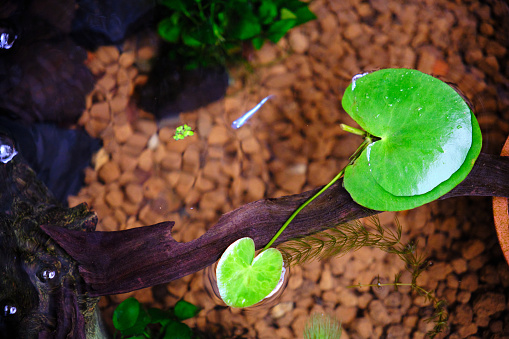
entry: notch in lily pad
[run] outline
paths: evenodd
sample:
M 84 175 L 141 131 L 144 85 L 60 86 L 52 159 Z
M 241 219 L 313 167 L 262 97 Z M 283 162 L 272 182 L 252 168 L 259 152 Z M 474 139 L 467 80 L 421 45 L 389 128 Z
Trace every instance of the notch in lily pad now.
M 413 208 L 435 200 L 449 191 L 461 182 L 471 170 L 482 146 L 482 138 L 477 120 L 466 102 L 452 87 L 440 80 L 416 70 L 404 69 L 384 69 L 355 78 L 345 92 L 342 102 L 343 108 L 365 131 L 365 136 L 376 140 L 364 146 L 355 162 L 345 169 L 344 183 L 345 187 L 355 201 L 361 205 L 376 210 L 396 211 Z
M 229 306 L 239 308 L 248 307 L 256 304 L 269 296 L 277 288 L 281 278 L 283 270 L 283 258 L 279 250 L 272 248 L 267 249 L 255 256 L 255 245 L 253 239 L 246 237 L 237 240 L 228 247 L 219 260 L 216 270 L 216 275 L 218 287 L 221 299 Z

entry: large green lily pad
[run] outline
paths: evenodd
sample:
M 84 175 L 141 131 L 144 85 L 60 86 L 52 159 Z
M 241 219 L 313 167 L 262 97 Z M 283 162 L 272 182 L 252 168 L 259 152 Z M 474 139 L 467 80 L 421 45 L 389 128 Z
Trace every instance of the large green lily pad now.
M 380 139 L 368 146 L 361 156 L 359 167 L 372 176 L 376 183 L 393 196 L 419 196 L 431 191 L 447 180 L 462 167 L 472 144 L 472 131 L 471 112 L 467 104 L 455 90 L 445 83 L 431 76 L 416 70 L 404 69 L 384 69 L 365 75 L 354 80 L 345 92 L 342 102 L 344 109 L 364 130 Z M 360 173 L 358 169 L 345 172 L 345 184 L 349 181 L 352 173 Z M 456 185 L 462 180 L 458 178 L 445 186 Z
M 366 149 L 360 156 L 355 163 L 345 169 L 344 184 L 345 188 L 357 203 L 368 208 L 381 211 L 397 211 L 411 209 L 433 201 L 451 190 L 459 183 L 464 180 L 473 167 L 482 147 L 482 137 L 479 125 L 472 112 L 471 124 L 473 133 L 472 136 L 472 145 L 462 166 L 447 180 L 443 182 L 429 192 L 416 196 L 397 196 L 388 192 L 375 180 L 371 174 Z
M 255 304 L 261 301 L 271 293 L 277 285 L 281 276 L 283 265 L 283 259 L 281 254 L 276 248 L 270 248 L 262 252 L 255 258 L 255 245 L 253 239 L 245 237 L 236 241 L 229 246 L 220 258 L 216 271 L 217 284 L 221 298 L 228 305 L 232 307 L 247 307 Z

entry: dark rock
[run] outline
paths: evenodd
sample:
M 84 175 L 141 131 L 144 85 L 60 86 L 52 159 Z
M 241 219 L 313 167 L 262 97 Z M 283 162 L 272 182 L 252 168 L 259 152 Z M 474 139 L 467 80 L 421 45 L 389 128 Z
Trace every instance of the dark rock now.
M 154 28 L 157 22 L 154 11 L 156 4 L 156 0 L 119 1 L 115 0 L 77 0 L 78 5 L 72 25 L 72 34 L 74 39 L 80 44 L 90 49 L 95 49 L 101 45 L 109 45 L 121 43 L 126 37 L 147 26 Z
M 100 141 L 92 138 L 84 131 L 75 129 L 69 130 L 45 123 L 37 123 L 30 126 L 14 122 L 0 115 L 0 133 L 7 135 L 14 140 L 18 151 L 37 174 L 38 179 L 42 181 L 62 204 L 66 205 L 68 195 L 77 195 L 84 181 L 84 168 L 89 166 L 91 157 L 101 146 Z

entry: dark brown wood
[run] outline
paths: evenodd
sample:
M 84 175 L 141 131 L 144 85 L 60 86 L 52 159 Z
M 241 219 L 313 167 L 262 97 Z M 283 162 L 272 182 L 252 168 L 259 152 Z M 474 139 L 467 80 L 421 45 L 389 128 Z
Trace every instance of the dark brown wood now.
M 49 225 L 41 227 L 78 262 L 81 275 L 89 286 L 91 296 L 96 296 L 121 293 L 169 282 L 200 270 L 214 263 L 231 243 L 242 237 L 252 237 L 258 249 L 267 243 L 296 208 L 317 192 L 319 188 L 310 191 L 295 195 L 273 199 L 266 199 L 247 204 L 222 216 L 216 225 L 199 238 L 186 243 L 178 243 L 171 237 L 172 222 L 168 222 L 129 230 L 114 232 L 80 232 Z M 304 209 L 276 241 L 275 245 L 291 239 L 315 233 L 342 223 L 379 213 L 356 204 L 342 185 L 341 179 Z M 469 176 L 459 185 L 440 199 L 461 196 L 498 196 L 509 197 L 509 158 L 490 155 L 481 154 Z

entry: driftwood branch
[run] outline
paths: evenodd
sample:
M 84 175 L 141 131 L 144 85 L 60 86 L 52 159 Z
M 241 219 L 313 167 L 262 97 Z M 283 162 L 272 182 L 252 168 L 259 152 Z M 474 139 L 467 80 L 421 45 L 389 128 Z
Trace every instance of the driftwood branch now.
M 55 226 L 47 225 L 42 226 L 43 230 L 65 249 L 79 264 L 80 273 L 90 288 L 90 295 L 95 296 L 122 293 L 168 282 L 198 271 L 212 264 L 218 259 L 229 244 L 242 237 L 252 237 L 258 249 L 266 244 L 295 209 L 320 189 L 316 189 L 296 195 L 272 199 L 265 199 L 247 204 L 222 216 L 218 222 L 198 239 L 185 243 L 179 243 L 172 238 L 171 231 L 174 223 L 170 222 L 117 232 L 89 232 L 73 231 Z M 356 204 L 342 185 L 341 179 L 304 209 L 293 221 L 276 242 L 275 246 L 290 239 L 312 234 L 345 222 L 379 213 Z M 481 154 L 468 177 L 460 185 L 439 199 L 461 196 L 494 196 L 509 197 L 509 158 Z

